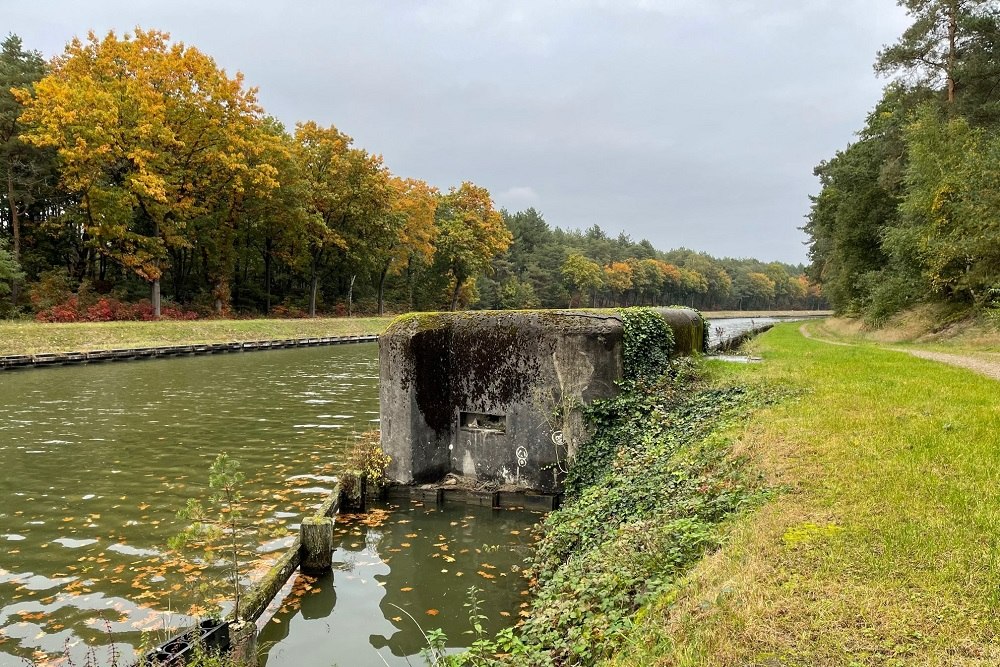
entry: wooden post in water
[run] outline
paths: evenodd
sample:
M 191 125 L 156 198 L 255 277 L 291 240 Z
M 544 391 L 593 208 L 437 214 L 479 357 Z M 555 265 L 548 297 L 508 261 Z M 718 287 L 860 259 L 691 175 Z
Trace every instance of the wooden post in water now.
M 303 572 L 313 574 L 322 574 L 332 571 L 333 537 L 333 520 L 324 516 L 311 516 L 303 519 L 300 525 L 300 529 L 302 556 L 300 568 Z
M 244 665 L 248 667 L 257 667 L 257 627 L 255 621 L 241 620 L 230 624 L 229 628 L 231 655 L 234 664 Z

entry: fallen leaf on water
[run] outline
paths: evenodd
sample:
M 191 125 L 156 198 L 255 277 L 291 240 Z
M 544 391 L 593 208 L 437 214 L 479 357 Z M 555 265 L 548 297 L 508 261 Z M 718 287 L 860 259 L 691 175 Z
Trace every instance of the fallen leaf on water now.
M 439 614 L 439 611 L 436 609 L 429 609 L 424 613 L 431 616 L 435 616 Z

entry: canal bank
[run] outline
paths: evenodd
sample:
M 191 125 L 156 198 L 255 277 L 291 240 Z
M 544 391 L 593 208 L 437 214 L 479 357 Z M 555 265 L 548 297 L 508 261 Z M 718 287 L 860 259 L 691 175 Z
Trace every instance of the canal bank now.
M 1000 493 L 994 479 L 1000 467 L 1000 425 L 996 408 L 997 382 L 970 372 L 883 349 L 837 346 L 802 337 L 797 323 L 777 327 L 750 345 L 766 361 L 758 366 L 716 365 L 712 372 L 725 382 L 757 382 L 796 392 L 792 399 L 761 408 L 732 433 L 740 451 L 764 474 L 768 485 L 781 491 L 758 509 L 733 520 L 721 549 L 643 606 L 625 638 L 628 648 L 604 663 L 613 667 L 775 664 L 829 666 L 990 665 L 1000 663 L 1000 620 L 996 613 L 1000 577 L 994 545 L 1000 542 Z
M 109 620 L 118 649 L 126 654 L 141 641 L 144 628 L 159 632 L 188 623 L 184 612 L 203 601 L 184 563 L 173 561 L 164 550 L 167 539 L 179 530 L 173 514 L 190 498 L 206 495 L 205 468 L 220 450 L 243 462 L 248 479 L 247 495 L 261 500 L 254 516 L 285 523 L 291 529 L 332 489 L 331 473 L 341 465 L 354 435 L 369 429 L 377 418 L 377 367 L 373 344 L 277 351 L 269 355 L 217 355 L 151 360 L 143 364 L 104 364 L 60 368 L 50 372 L 5 374 L 0 385 L 0 445 L 8 474 L 0 481 L 5 498 L 13 499 L 0 512 L 0 532 L 7 548 L 0 562 L 0 598 L 6 601 L 0 617 L 0 664 L 18 664 L 37 650 L 59 654 L 65 641 L 107 644 L 102 618 Z M 430 628 L 438 614 L 461 620 L 467 618 L 468 587 L 447 597 L 452 607 L 436 606 L 437 615 L 406 608 Z M 408 617 L 380 608 L 382 615 L 368 621 L 410 627 Z M 487 553 L 524 534 L 523 528 L 475 547 Z M 405 567 L 406 546 L 389 546 L 390 567 Z M 314 585 L 307 599 L 319 605 L 330 605 L 322 592 L 335 590 Z M 482 581 L 510 581 L 484 566 L 474 572 Z M 281 552 L 288 544 L 280 541 L 260 545 L 262 557 Z M 455 625 L 446 628 L 455 646 L 469 637 Z M 448 519 L 434 537 L 462 527 L 458 519 Z M 350 617 L 352 596 L 343 595 L 336 609 Z M 514 623 L 514 611 L 494 616 L 497 623 Z M 453 581 L 467 583 L 467 566 Z M 518 601 L 516 619 L 528 612 Z
M 522 623 L 443 665 L 531 665 L 554 664 L 594 665 L 631 650 L 632 632 L 645 607 L 672 592 L 694 566 L 721 546 L 728 532 L 728 524 L 751 509 L 762 506 L 774 492 L 754 467 L 737 454 L 737 431 L 754 412 L 787 398 L 787 393 L 749 382 L 732 382 L 710 370 L 704 361 L 681 358 L 669 361 L 651 354 L 633 358 L 618 395 L 594 404 L 586 413 L 593 435 L 571 467 L 564 504 L 540 523 L 540 539 L 525 570 L 532 588 Z

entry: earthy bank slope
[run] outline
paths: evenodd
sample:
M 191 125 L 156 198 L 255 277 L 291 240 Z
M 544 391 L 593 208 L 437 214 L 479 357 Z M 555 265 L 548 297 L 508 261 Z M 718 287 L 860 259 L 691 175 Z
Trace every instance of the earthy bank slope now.
M 1000 417 L 996 411 L 997 381 L 959 369 L 872 346 L 829 345 L 802 337 L 796 324 L 778 326 L 753 344 L 765 364 L 718 366 L 715 372 L 799 389 L 800 398 L 757 412 L 742 436 L 742 448 L 782 492 L 762 508 L 734 522 L 727 546 L 702 562 L 680 587 L 665 593 L 643 613 L 626 649 L 610 663 L 619 667 L 657 665 L 873 665 L 991 665 L 1000 663 L 1000 560 L 997 546 L 1000 542 Z
M 830 318 L 820 323 L 811 323 L 810 328 L 817 336 L 830 339 L 841 339 L 847 342 L 858 343 L 886 344 L 952 351 L 977 352 L 1000 352 L 1000 311 L 972 312 L 942 305 L 925 305 L 898 314 L 879 327 L 866 326 L 859 318 Z

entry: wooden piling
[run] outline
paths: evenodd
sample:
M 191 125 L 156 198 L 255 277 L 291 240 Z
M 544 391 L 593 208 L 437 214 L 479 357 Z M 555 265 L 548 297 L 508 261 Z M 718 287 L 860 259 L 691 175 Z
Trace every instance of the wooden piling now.
M 300 568 L 304 573 L 319 574 L 330 572 L 332 568 L 333 540 L 333 522 L 330 518 L 321 516 L 311 516 L 303 519 L 300 525 L 300 531 L 302 555 Z
M 249 667 L 257 667 L 258 663 L 257 652 L 257 627 L 254 621 L 241 621 L 229 624 L 229 633 L 232 659 L 234 664 Z

